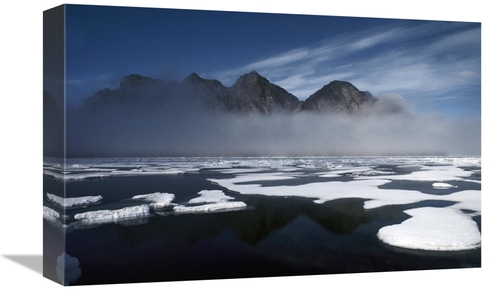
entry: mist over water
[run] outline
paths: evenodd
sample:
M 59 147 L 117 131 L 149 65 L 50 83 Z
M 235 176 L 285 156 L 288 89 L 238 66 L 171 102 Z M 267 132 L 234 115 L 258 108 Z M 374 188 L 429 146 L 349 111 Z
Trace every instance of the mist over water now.
M 402 98 L 381 95 L 374 106 L 352 114 L 335 113 L 331 114 L 303 112 L 289 113 L 276 113 L 267 115 L 238 112 L 225 112 L 205 109 L 200 99 L 188 100 L 180 98 L 170 101 L 170 105 L 147 109 L 130 106 L 122 106 L 111 109 L 90 111 L 69 116 L 67 126 L 67 157 L 156 156 L 335 156 L 360 155 L 480 155 L 481 125 L 479 120 L 451 121 L 438 116 L 418 114 L 410 111 Z

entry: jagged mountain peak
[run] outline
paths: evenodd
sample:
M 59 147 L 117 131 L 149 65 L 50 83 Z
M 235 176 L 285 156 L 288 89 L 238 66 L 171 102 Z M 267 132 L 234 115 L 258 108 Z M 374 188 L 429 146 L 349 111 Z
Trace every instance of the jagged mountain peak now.
M 206 85 L 212 84 L 216 86 L 223 86 L 221 82 L 217 80 L 213 79 L 214 80 L 202 78 L 201 76 L 196 73 L 193 72 L 184 79 L 180 84 L 189 85 L 208 84 Z
M 265 78 L 256 71 L 254 70 L 244 75 L 243 76 L 255 78 L 258 78 L 267 79 Z
M 255 71 L 250 71 L 252 72 L 243 75 L 239 77 L 233 85 L 233 87 L 236 86 L 244 84 L 254 83 L 257 82 L 261 82 L 265 84 L 270 84 L 269 80 L 264 77 Z
M 230 89 L 231 93 L 231 99 L 228 100 L 229 108 L 240 111 L 255 112 L 266 114 L 277 112 L 293 112 L 300 106 L 300 101 L 293 95 L 282 88 L 272 83 L 267 79 L 262 76 L 255 71 L 253 71 L 244 75 L 240 76 Z
M 302 105 L 302 109 L 306 110 L 326 113 L 339 112 L 344 112 L 351 113 L 359 110 L 361 106 L 365 101 L 365 93 L 360 91 L 353 85 L 349 82 L 345 81 L 334 80 L 317 91 L 306 100 Z
M 328 84 L 324 86 L 319 90 L 317 92 L 323 91 L 327 91 L 327 90 L 331 91 L 340 92 L 339 93 L 343 91 L 359 91 L 356 87 L 349 82 L 348 81 L 334 80 Z
M 192 73 L 185 78 L 182 82 L 194 81 L 198 81 L 205 80 L 202 77 L 197 74 L 197 73 L 194 72 Z
M 120 83 L 120 87 L 125 86 L 135 86 L 148 85 L 152 84 L 155 80 L 149 77 L 144 76 L 137 74 L 131 74 L 122 78 Z

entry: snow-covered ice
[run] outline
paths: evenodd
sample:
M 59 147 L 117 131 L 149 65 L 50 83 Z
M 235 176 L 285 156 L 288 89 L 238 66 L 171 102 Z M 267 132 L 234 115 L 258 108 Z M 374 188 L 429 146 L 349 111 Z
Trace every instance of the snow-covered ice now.
M 447 195 L 439 196 L 439 200 L 451 201 L 456 203 L 448 207 L 462 210 L 472 211 L 475 212 L 468 215 L 477 215 L 481 214 L 481 192 L 478 190 L 464 190 L 460 191 Z
M 258 173 L 244 174 L 238 175 L 231 179 L 233 183 L 237 184 L 242 183 L 246 183 L 262 181 L 271 181 L 286 180 L 295 179 L 297 175 L 299 175 L 302 173 L 298 173 L 294 172 L 292 173 L 284 172 L 273 172 L 269 173 Z
M 371 171 L 373 169 L 370 167 L 351 167 L 342 166 L 338 167 L 330 168 L 330 172 L 329 172 L 318 174 L 319 177 L 323 177 L 327 178 L 332 177 L 339 177 L 346 174 L 351 174 L 355 173 Z
M 201 196 L 196 198 L 191 199 L 188 203 L 192 204 L 205 203 L 218 203 L 225 202 L 231 200 L 235 199 L 234 198 L 229 196 L 226 196 L 222 190 L 203 190 L 198 193 Z
M 464 170 L 456 166 L 421 166 L 420 171 L 414 171 L 409 174 L 395 175 L 383 176 L 386 178 L 392 180 L 401 180 L 424 181 L 431 181 L 440 182 L 458 180 L 463 180 L 468 177 L 474 174 L 473 172 Z M 366 176 L 357 178 L 361 179 L 367 179 L 380 178 L 377 176 L 373 177 L 369 176 Z
M 43 214 L 44 218 L 51 220 L 54 220 L 59 219 L 60 215 L 58 212 L 48 207 L 44 206 L 43 207 Z
M 46 195 L 49 200 L 58 205 L 65 208 L 76 207 L 81 207 L 100 202 L 102 200 L 102 196 L 89 196 L 70 198 L 64 198 L 57 196 L 53 194 L 47 193 Z
M 379 207 L 398 204 L 409 204 L 427 200 L 443 200 L 457 202 L 463 202 L 467 201 L 469 205 L 471 200 L 480 200 L 479 195 L 479 191 L 472 190 L 461 193 L 456 193 L 444 196 L 438 196 L 430 194 L 426 194 L 415 190 L 393 189 L 381 189 L 378 187 L 392 181 L 385 179 L 364 179 L 345 182 L 336 181 L 312 183 L 290 186 L 262 186 L 259 184 L 240 184 L 243 180 L 248 181 L 273 180 L 276 176 L 273 174 L 267 177 L 263 175 L 256 176 L 252 175 L 243 175 L 232 178 L 224 179 L 209 179 L 213 182 L 230 190 L 238 192 L 241 194 L 254 194 L 272 196 L 291 196 L 311 198 L 317 203 L 344 198 L 357 198 L 366 199 L 364 206 L 365 209 L 373 209 Z M 477 205 L 472 205 L 471 210 L 478 210 Z M 278 176 L 283 179 L 286 176 Z
M 454 186 L 450 184 L 446 183 L 438 182 L 436 182 L 432 184 L 433 187 L 439 189 L 444 189 L 455 188 L 458 186 Z
M 230 201 L 235 199 L 229 196 L 226 196 L 223 191 L 219 190 L 203 190 L 198 193 L 201 196 L 192 199 L 188 201 L 188 204 L 202 204 L 194 206 L 176 205 L 174 208 L 174 213 L 180 214 L 189 213 L 202 213 L 223 212 L 239 210 L 245 209 L 247 206 L 244 202 L 238 201 Z
M 215 170 L 218 171 L 224 174 L 233 174 L 250 173 L 261 172 L 267 170 L 269 170 L 265 168 L 233 168 L 229 169 L 219 169 Z
M 67 229 L 67 226 L 61 221 L 61 217 L 59 213 L 51 208 L 47 207 L 48 206 L 43 206 L 43 219 L 51 225 L 57 228 L 62 229 Z
M 241 210 L 246 208 L 248 206 L 244 202 L 238 201 L 234 201 L 232 202 L 228 202 L 210 203 L 202 205 L 194 206 L 189 206 L 178 205 L 174 207 L 174 213 L 180 214 L 189 213 L 202 213 L 223 212 Z
M 388 226 L 381 228 L 377 235 L 380 240 L 390 245 L 400 247 L 413 249 L 439 251 L 457 251 L 474 249 L 480 247 L 481 237 L 477 224 L 468 216 L 456 209 L 450 208 L 438 208 L 427 207 L 423 208 L 410 209 L 404 212 L 412 216 L 400 224 Z
M 83 213 L 75 214 L 74 218 L 85 224 L 99 224 L 104 223 L 115 222 L 124 219 L 145 217 L 149 216 L 149 206 L 144 204 L 145 205 L 131 206 L 116 210 L 106 210 L 92 211 Z
M 132 199 L 142 199 L 153 203 L 150 204 L 156 209 L 163 208 L 169 206 L 175 198 L 175 195 L 170 193 L 155 192 L 155 193 L 146 194 L 133 196 Z
M 262 186 L 259 184 L 240 184 L 244 181 L 251 181 L 256 182 L 266 180 L 274 180 L 295 178 L 280 175 L 270 174 L 269 176 L 261 175 L 244 175 L 226 179 L 209 179 L 213 182 L 230 190 L 238 192 L 241 194 L 255 194 L 271 196 L 292 196 L 303 197 L 321 200 L 322 202 L 341 198 L 352 197 L 364 197 L 373 195 L 373 191 L 377 189 L 377 186 L 390 182 L 386 180 L 365 180 L 349 182 L 336 182 L 338 181 L 312 183 L 290 186 L 280 185 L 282 186 Z

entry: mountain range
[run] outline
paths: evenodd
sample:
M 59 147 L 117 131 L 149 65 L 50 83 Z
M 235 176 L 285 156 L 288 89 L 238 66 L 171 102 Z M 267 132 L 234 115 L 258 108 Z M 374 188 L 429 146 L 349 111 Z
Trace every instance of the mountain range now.
M 412 155 L 438 155 L 446 153 L 477 152 L 477 136 L 468 132 L 480 132 L 480 125 L 462 126 L 462 123 L 448 123 L 432 116 L 416 114 L 400 95 L 389 94 L 375 98 L 368 92 L 359 90 L 349 82 L 333 80 L 303 101 L 254 71 L 239 77 L 232 86 L 226 86 L 217 80 L 204 79 L 194 72 L 181 81 L 170 81 L 152 78 L 135 74 L 124 77 L 116 89 L 102 89 L 83 101 L 78 109 L 64 112 L 63 97 L 53 98 L 44 90 L 44 156 L 77 158 L 82 157 L 152 157 L 156 156 L 183 157 L 193 156 L 202 157 L 234 156 L 239 157 L 264 156 Z M 457 144 L 461 145 L 458 151 L 447 151 Z
M 115 109 L 138 110 L 162 110 L 163 108 L 196 104 L 214 111 L 269 114 L 280 113 L 294 113 L 303 111 L 325 113 L 355 113 L 364 107 L 368 108 L 378 101 L 368 92 L 360 91 L 349 82 L 334 80 L 317 91 L 304 101 L 299 100 L 298 98 L 281 87 L 272 83 L 268 79 L 253 71 L 239 77 L 231 87 L 224 86 L 220 81 L 205 79 L 193 72 L 180 82 L 161 80 L 135 74 L 124 77 L 117 89 L 111 90 L 107 88 L 99 91 L 84 101 L 77 111 L 84 112 L 107 111 Z

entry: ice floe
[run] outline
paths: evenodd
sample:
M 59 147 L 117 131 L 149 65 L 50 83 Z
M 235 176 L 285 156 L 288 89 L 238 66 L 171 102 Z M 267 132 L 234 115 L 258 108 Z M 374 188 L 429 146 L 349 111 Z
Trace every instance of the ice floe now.
M 379 196 L 373 192 L 379 190 L 377 187 L 391 181 L 385 180 L 364 180 L 348 182 L 339 182 L 335 181 L 329 182 L 310 183 L 306 184 L 290 186 L 280 185 L 282 186 L 266 186 L 264 187 L 259 184 L 241 184 L 242 182 L 251 181 L 256 182 L 264 180 L 272 180 L 293 178 L 294 177 L 271 174 L 269 176 L 261 175 L 257 176 L 253 175 L 244 175 L 226 179 L 209 179 L 223 187 L 241 194 L 254 194 L 272 196 L 284 196 L 282 197 L 292 196 L 303 197 L 315 199 L 317 204 L 330 200 L 353 197 L 360 198 L 373 198 Z
M 43 207 L 43 217 L 46 219 L 51 220 L 55 220 L 59 219 L 60 215 L 58 212 L 48 207 L 44 206 Z
M 84 168 L 88 168 L 88 166 L 86 165 L 76 164 L 72 164 L 67 167 L 72 168 L 80 169 Z
M 330 178 L 339 177 L 345 175 L 353 177 L 362 176 L 378 176 L 382 175 L 395 174 L 395 172 L 383 170 L 374 170 L 373 168 L 369 167 L 351 167 L 349 168 L 343 168 L 339 169 L 335 168 L 333 170 L 332 168 L 330 172 L 323 173 L 319 173 L 318 176 L 324 178 Z
M 246 183 L 264 181 L 273 181 L 284 180 L 295 179 L 297 175 L 301 175 L 301 173 L 275 172 L 271 172 L 269 173 L 260 173 L 244 174 L 238 175 L 230 179 L 232 183 L 237 184 L 242 183 Z M 212 179 L 211 181 L 212 181 L 216 179 Z
M 433 187 L 439 189 L 444 189 L 454 188 L 458 187 L 447 183 L 437 182 L 436 182 L 432 184 Z
M 102 196 L 89 196 L 70 198 L 64 198 L 57 196 L 53 194 L 47 193 L 46 195 L 49 200 L 54 203 L 60 206 L 65 208 L 76 207 L 82 207 L 97 203 L 101 201 L 102 200 Z
M 211 203 L 202 205 L 194 206 L 190 206 L 178 205 L 174 207 L 174 213 L 180 214 L 189 213 L 204 213 L 223 212 L 241 210 L 246 208 L 248 206 L 244 202 L 238 201 L 231 202 L 227 202 Z
M 462 210 L 473 211 L 473 213 L 470 213 L 471 216 L 476 215 L 481 215 L 481 192 L 478 190 L 462 190 L 464 191 L 459 191 L 448 195 L 440 196 L 439 200 L 451 201 L 456 203 L 448 207 Z
M 385 175 L 396 174 L 396 172 L 389 171 L 385 170 L 369 170 L 367 171 L 358 172 L 354 172 L 350 175 L 353 176 L 376 176 Z
M 155 193 L 146 194 L 133 196 L 132 199 L 140 199 L 152 202 L 150 205 L 154 207 L 156 209 L 163 208 L 169 206 L 175 198 L 175 195 L 170 193 L 155 192 Z
M 65 233 L 69 232 L 69 226 L 64 223 L 64 215 L 61 216 L 58 212 L 46 206 L 43 206 L 43 219 L 51 225 L 59 229 Z
M 331 171 L 326 173 L 322 173 L 317 176 L 324 177 L 338 177 L 345 174 L 349 174 L 357 172 L 364 172 L 372 170 L 372 168 L 370 167 L 348 167 L 340 166 L 342 167 L 338 167 L 330 168 Z
M 188 203 L 192 204 L 203 203 L 218 203 L 225 202 L 231 200 L 235 199 L 234 198 L 226 195 L 225 194 L 222 190 L 203 190 L 198 193 L 198 194 L 202 196 L 195 198 L 191 199 Z
M 380 240 L 390 245 L 400 247 L 413 249 L 439 251 L 457 251 L 474 249 L 480 247 L 481 237 L 477 224 L 468 216 L 456 209 L 450 208 L 438 208 L 426 207 L 403 211 L 412 217 L 399 224 L 388 226 L 381 228 L 377 235 Z
M 229 169 L 219 169 L 215 170 L 217 171 L 224 174 L 233 174 L 250 173 L 261 172 L 267 170 L 266 168 L 233 168 Z
M 209 179 L 210 181 L 230 190 L 243 194 L 255 194 L 273 196 L 296 196 L 307 197 L 317 199 L 324 199 L 332 196 L 332 189 L 331 185 L 327 185 L 331 182 L 319 183 L 311 183 L 302 185 L 290 186 L 272 186 L 264 187 L 259 184 L 240 184 L 246 182 L 255 182 L 269 180 L 277 180 L 294 178 L 294 177 L 272 174 L 255 174 L 251 175 L 240 175 L 232 178 L 224 179 Z M 378 184 L 384 184 L 382 183 L 377 183 Z
M 145 204 L 144 205 L 132 206 L 123 208 L 116 210 L 106 210 L 92 211 L 83 213 L 75 214 L 74 218 L 84 224 L 100 224 L 120 221 L 121 220 L 128 219 L 145 217 L 149 216 L 149 206 Z
M 223 191 L 219 190 L 203 190 L 198 193 L 200 196 L 192 199 L 188 201 L 188 204 L 200 204 L 202 205 L 190 206 L 180 205 L 176 205 L 173 209 L 175 214 L 194 213 L 202 213 L 223 212 L 239 210 L 245 209 L 247 206 L 244 202 L 238 201 L 231 201 L 235 198 L 228 196 L 226 196 Z
M 392 180 L 401 180 L 424 181 L 432 181 L 439 182 L 459 180 L 464 180 L 464 178 L 470 177 L 474 172 L 464 170 L 456 166 L 421 166 L 420 170 L 412 172 L 409 174 L 396 175 L 392 175 L 385 177 Z M 358 177 L 367 179 L 372 178 L 380 178 L 376 177 L 364 176 L 366 177 Z

